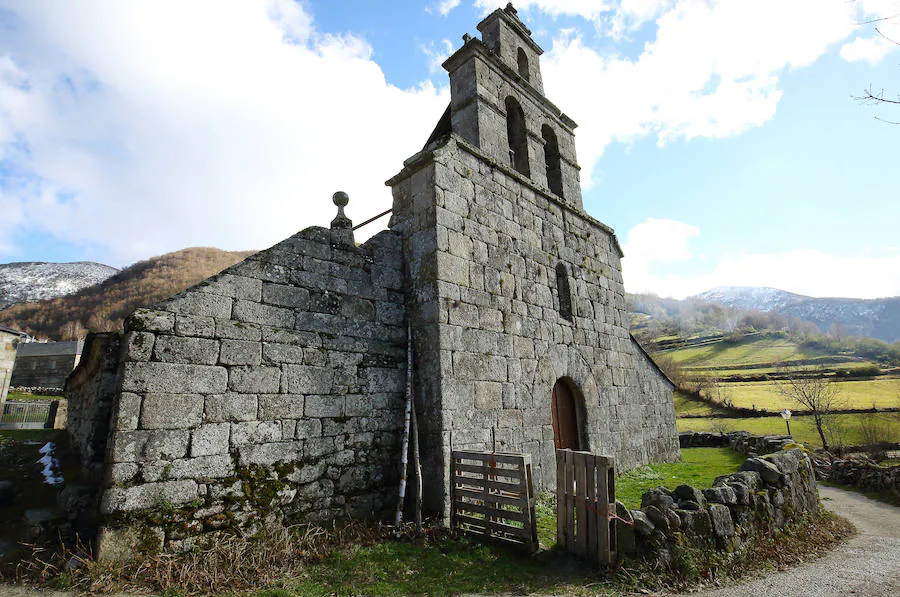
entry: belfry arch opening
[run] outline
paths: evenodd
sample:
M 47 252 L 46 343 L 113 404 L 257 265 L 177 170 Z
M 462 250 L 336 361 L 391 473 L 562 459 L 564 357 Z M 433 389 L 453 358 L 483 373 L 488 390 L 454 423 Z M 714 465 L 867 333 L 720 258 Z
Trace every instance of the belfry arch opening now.
M 554 444 L 556 449 L 583 450 L 583 420 L 576 395 L 572 385 L 565 379 L 560 378 L 553 387 L 551 400 L 552 422 L 554 437 Z
M 549 190 L 558 196 L 563 197 L 563 191 L 561 165 L 561 159 L 557 137 L 554 131 L 548 124 L 542 126 L 541 132 L 544 143 L 544 149 L 546 172 Z
M 510 156 L 510 164 L 518 172 L 526 176 L 530 176 L 530 172 L 527 139 L 527 132 L 524 111 L 518 102 L 512 97 L 507 97 L 505 101 L 507 128 L 507 134 Z
M 529 67 L 528 60 L 527 56 L 524 50 L 520 47 L 517 54 L 517 63 L 518 71 L 519 75 L 527 81 L 530 81 Z

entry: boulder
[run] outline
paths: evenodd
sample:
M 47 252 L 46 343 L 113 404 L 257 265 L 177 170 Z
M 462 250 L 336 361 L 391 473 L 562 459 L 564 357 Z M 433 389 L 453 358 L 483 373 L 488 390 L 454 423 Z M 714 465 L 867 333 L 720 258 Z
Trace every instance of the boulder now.
M 709 488 L 703 490 L 703 495 L 707 502 L 713 504 L 737 505 L 737 497 L 734 489 L 732 486 L 725 485 L 717 487 Z
M 681 520 L 675 510 L 671 509 L 668 509 L 663 511 L 664 514 L 668 520 L 670 529 L 674 531 L 681 529 Z
M 726 506 L 719 504 L 710 504 L 708 509 L 712 528 L 716 536 L 722 538 L 727 538 L 735 535 L 735 528 L 729 510 Z
M 677 487 L 674 492 L 674 496 L 677 497 L 680 503 L 687 501 L 694 502 L 701 508 L 705 506 L 706 501 L 701 491 L 689 485 L 684 484 Z M 686 510 L 691 508 L 682 508 Z
M 630 511 L 633 521 L 635 533 L 642 536 L 649 536 L 656 528 L 645 513 L 640 510 L 634 510 Z
M 740 471 L 751 471 L 759 473 L 763 481 L 767 484 L 774 484 L 778 483 L 782 475 L 780 470 L 772 463 L 766 460 L 759 458 L 748 458 L 741 466 Z
M 627 554 L 632 554 L 636 553 L 636 540 L 633 519 L 630 512 L 621 501 L 616 501 L 616 514 L 618 518 L 615 522 L 616 528 L 617 550 Z
M 712 530 L 709 513 L 706 511 L 691 511 L 678 509 L 680 510 L 675 510 L 681 520 L 681 528 L 686 533 L 698 536 L 709 536 L 712 532 Z
M 648 506 L 655 506 L 661 509 L 674 508 L 676 503 L 671 491 L 664 487 L 657 487 L 646 492 L 642 495 L 641 508 L 644 508 Z
M 670 521 L 665 512 L 670 512 L 670 510 L 663 511 L 655 506 L 648 506 L 642 510 L 649 520 L 664 534 L 668 534 L 670 530 Z
M 732 474 L 717 477 L 714 482 L 713 486 L 732 485 L 740 483 L 748 487 L 749 491 L 754 491 L 762 487 L 762 479 L 760 474 L 755 471 L 740 471 Z
M 775 465 L 783 474 L 788 475 L 796 474 L 799 469 L 801 459 L 803 458 L 803 452 L 798 448 L 765 455 L 762 459 Z

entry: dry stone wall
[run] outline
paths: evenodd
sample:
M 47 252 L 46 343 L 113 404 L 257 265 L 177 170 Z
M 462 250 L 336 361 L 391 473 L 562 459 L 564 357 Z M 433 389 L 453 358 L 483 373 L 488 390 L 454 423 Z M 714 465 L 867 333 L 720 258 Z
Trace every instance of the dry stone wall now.
M 406 373 L 406 326 L 399 236 L 390 232 L 380 233 L 358 248 L 344 232 L 312 227 L 228 269 L 205 282 L 150 309 L 138 310 L 126 321 L 120 372 L 107 454 L 107 479 L 100 506 L 106 521 L 100 556 L 117 557 L 135 543 L 135 529 L 140 527 L 141 541 L 178 543 L 198 533 L 225 527 L 251 528 L 261 521 L 371 514 L 389 507 L 398 472 L 397 459 Z
M 116 333 L 90 334 L 85 343 L 82 358 L 76 368 L 66 381 L 65 392 L 69 406 L 67 420 L 67 427 L 72 445 L 79 454 L 86 477 L 98 483 L 102 480 L 105 462 L 107 441 L 110 431 L 110 416 L 117 389 L 120 363 L 120 335 Z
M 761 534 L 768 534 L 819 510 L 816 479 L 811 460 L 803 448 L 792 448 L 745 461 L 738 472 L 718 477 L 711 488 L 700 489 L 687 485 L 678 486 L 674 491 L 661 486 L 643 494 L 640 509 L 629 511 L 618 501 L 617 513 L 621 520 L 617 522 L 618 547 L 621 552 L 663 564 L 671 564 L 678 550 L 688 546 L 726 550 L 733 550 L 746 540 Z
M 891 494 L 896 498 L 900 499 L 900 465 L 887 466 L 876 463 L 864 457 L 858 457 L 842 459 L 817 456 L 816 471 L 819 478 L 839 484 L 858 488 L 867 491 L 883 492 Z
M 654 461 L 678 459 L 672 387 L 629 336 L 618 244 L 611 230 L 582 211 L 554 197 L 513 170 L 496 162 L 454 134 L 444 144 L 407 161 L 407 168 L 391 181 L 395 199 L 393 227 L 403 233 L 409 247 L 409 273 L 414 305 L 411 312 L 418 335 L 415 340 L 417 364 L 426 368 L 424 384 L 418 384 L 417 395 L 429 437 L 441 437 L 441 445 L 426 448 L 430 487 L 446 489 L 450 449 L 492 449 L 529 453 L 533 458 L 537 483 L 551 488 L 555 481 L 555 459 L 551 409 L 551 392 L 556 381 L 564 379 L 578 394 L 584 449 L 617 457 L 617 465 L 624 469 Z M 569 320 L 561 314 L 556 269 L 562 263 L 568 275 L 573 315 Z

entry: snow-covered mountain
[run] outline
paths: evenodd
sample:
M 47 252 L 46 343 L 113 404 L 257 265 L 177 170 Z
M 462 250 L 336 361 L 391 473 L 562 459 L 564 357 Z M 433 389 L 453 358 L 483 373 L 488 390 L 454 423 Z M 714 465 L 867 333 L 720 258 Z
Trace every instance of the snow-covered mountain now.
M 714 288 L 689 298 L 697 299 L 712 303 L 718 303 L 730 307 L 746 310 L 770 311 L 779 310 L 787 306 L 812 298 L 769 287 L 750 287 L 726 286 Z
M 689 298 L 702 300 L 744 310 L 775 311 L 786 315 L 813 322 L 824 332 L 829 330 L 833 324 L 839 323 L 852 335 L 877 338 L 889 342 L 900 341 L 900 297 L 872 299 L 836 298 L 817 298 L 800 295 L 772 288 L 758 287 L 718 287 Z
M 98 284 L 117 273 L 118 269 L 102 264 L 91 262 L 58 263 L 36 262 L 17 262 L 19 263 L 0 264 L 0 309 L 22 302 L 30 302 L 72 294 L 84 288 Z

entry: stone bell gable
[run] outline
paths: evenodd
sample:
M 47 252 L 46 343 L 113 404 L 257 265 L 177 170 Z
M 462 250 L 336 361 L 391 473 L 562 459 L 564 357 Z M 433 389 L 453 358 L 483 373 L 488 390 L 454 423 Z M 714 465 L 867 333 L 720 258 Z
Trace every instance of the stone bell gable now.
M 575 123 L 544 96 L 539 58 L 543 51 L 533 40 L 528 29 L 511 6 L 492 13 L 477 25 L 483 40 L 466 36 L 464 45 L 442 64 L 450 77 L 452 131 L 479 149 L 488 157 L 502 164 L 507 164 L 541 188 L 550 190 L 553 195 L 581 209 L 582 201 L 574 138 Z

